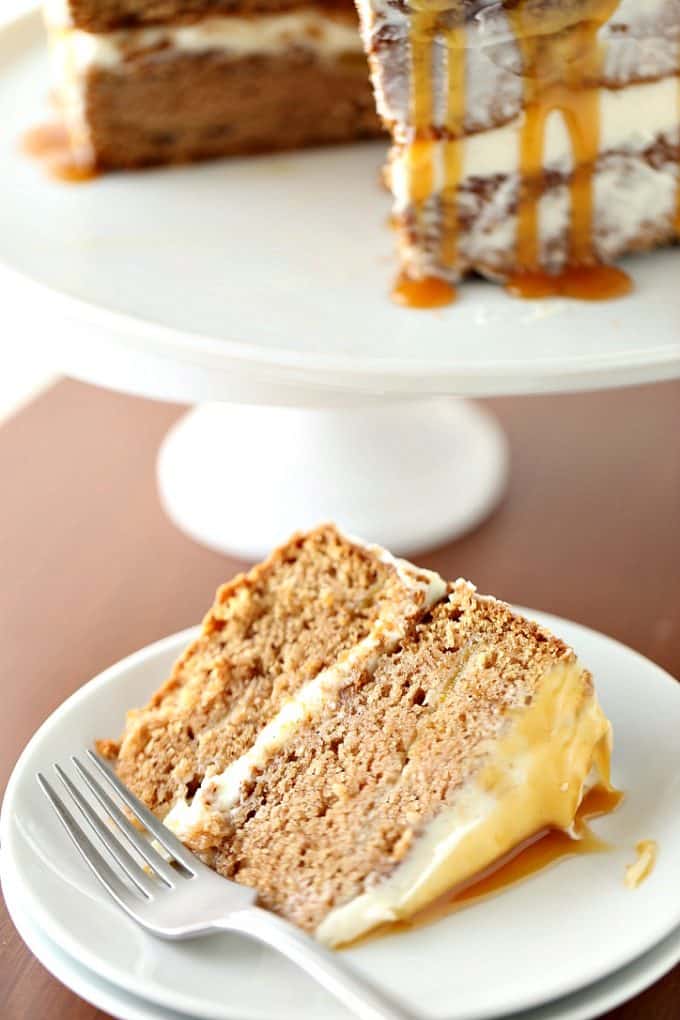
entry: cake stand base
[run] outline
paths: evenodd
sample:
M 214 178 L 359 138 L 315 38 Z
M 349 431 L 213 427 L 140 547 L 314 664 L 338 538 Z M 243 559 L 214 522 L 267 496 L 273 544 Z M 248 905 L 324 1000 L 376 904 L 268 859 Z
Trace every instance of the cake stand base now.
M 504 434 L 491 416 L 472 402 L 438 397 L 424 401 L 384 403 L 320 410 L 205 404 L 189 412 L 173 427 L 162 444 L 158 460 L 159 489 L 166 512 L 179 528 L 206 546 L 248 560 L 259 559 L 291 533 L 331 519 L 349 533 L 380 543 L 400 554 L 412 554 L 460 536 L 483 520 L 497 504 L 504 489 L 509 461 Z

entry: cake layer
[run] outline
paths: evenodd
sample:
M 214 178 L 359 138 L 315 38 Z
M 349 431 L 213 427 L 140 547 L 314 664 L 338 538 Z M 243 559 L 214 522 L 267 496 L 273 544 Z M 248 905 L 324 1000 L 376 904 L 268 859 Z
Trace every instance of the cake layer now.
M 418 44 L 429 49 L 432 78 L 432 107 L 426 122 L 438 133 L 450 130 L 448 65 L 463 63 L 461 90 L 465 99 L 461 130 L 471 132 L 505 123 L 519 115 L 523 106 L 525 61 L 516 23 L 512 22 L 505 3 L 478 4 L 477 17 L 464 21 L 464 32 L 453 38 L 450 31 L 457 8 L 455 1 L 444 5 L 422 5 L 422 11 L 441 11 L 417 27 Z M 581 69 L 582 84 L 616 87 L 635 82 L 652 81 L 680 73 L 680 0 L 621 0 L 610 20 L 604 23 L 596 33 L 603 60 Z M 410 53 L 416 7 L 379 1 L 359 3 L 365 47 L 369 53 L 379 112 L 400 139 L 410 139 L 415 129 L 412 114 L 413 81 L 411 76 Z M 584 44 L 578 30 L 584 4 L 551 4 L 543 5 L 535 22 L 526 17 L 526 31 L 537 32 L 544 26 L 547 34 L 541 38 L 540 47 L 559 66 L 560 61 L 577 64 L 583 58 Z M 570 31 L 564 25 L 571 20 L 575 27 Z
M 57 27 L 76 27 L 90 32 L 99 33 L 146 25 L 173 24 L 187 24 L 207 18 L 235 15 L 241 16 L 286 12 L 309 6 L 308 0 L 43 0 L 43 6 L 48 23 Z M 316 6 L 328 11 L 338 10 L 349 14 L 352 9 L 351 0 L 317 0 Z
M 388 0 L 357 0 L 378 103 L 394 141 L 390 165 L 402 274 L 394 296 L 420 305 L 430 299 L 417 283 L 433 276 L 448 281 L 439 298 L 456 296 L 450 284 L 472 269 L 509 281 L 514 293 L 558 292 L 563 284 L 546 276 L 567 278 L 573 269 L 584 284 L 568 283 L 569 293 L 619 297 L 631 285 L 620 272 L 591 271 L 589 289 L 583 270 L 620 255 L 675 239 L 679 230 L 680 36 L 680 0 L 505 0 L 493 3 L 482 0 L 423 0 L 417 4 L 393 6 Z
M 233 17 L 207 20 L 184 26 L 157 26 L 97 35 L 79 30 L 52 30 L 51 48 L 60 101 L 78 159 L 102 168 L 130 167 L 347 141 L 381 133 L 354 15 L 327 14 L 315 7 L 302 10 L 253 18 Z
M 130 712 L 120 746 L 108 743 L 101 750 L 116 758 L 119 773 L 128 786 L 161 816 L 175 803 L 193 795 L 206 776 L 221 772 L 253 746 L 260 731 L 301 688 L 351 655 L 355 664 L 398 641 L 414 620 L 445 592 L 445 585 L 436 575 L 345 538 L 329 526 L 291 540 L 264 563 L 221 588 L 203 624 L 202 633 L 177 664 L 171 676 L 145 708 Z
M 446 264 L 443 258 L 447 226 L 442 211 L 441 193 L 437 193 L 421 207 L 401 203 L 394 219 L 402 263 L 408 275 L 416 279 L 434 275 L 454 281 L 472 270 L 502 281 L 523 266 L 518 262 L 519 198 L 521 192 L 537 205 L 540 264 L 550 272 L 557 272 L 569 262 L 572 206 L 570 187 L 574 179 L 570 172 L 555 170 L 521 185 L 518 172 L 467 176 L 456 193 L 456 265 Z M 593 208 L 592 239 L 594 259 L 607 263 L 627 253 L 642 251 L 680 239 L 680 226 L 677 215 L 680 186 L 680 145 L 672 141 L 675 134 L 660 137 L 644 151 L 613 151 L 602 154 L 594 165 L 586 170 L 592 178 Z
M 599 761 L 607 774 L 609 727 L 594 697 L 590 678 L 564 644 L 494 600 L 477 596 L 470 584 L 458 582 L 447 599 L 437 604 L 390 647 L 367 659 L 347 660 L 342 675 L 327 673 L 304 686 L 259 735 L 250 750 L 223 772 L 205 779 L 194 796 L 177 802 L 165 822 L 222 874 L 257 888 L 261 902 L 332 945 L 344 942 L 384 921 L 409 915 L 444 891 L 469 879 L 523 840 L 552 826 L 570 827 L 592 766 Z

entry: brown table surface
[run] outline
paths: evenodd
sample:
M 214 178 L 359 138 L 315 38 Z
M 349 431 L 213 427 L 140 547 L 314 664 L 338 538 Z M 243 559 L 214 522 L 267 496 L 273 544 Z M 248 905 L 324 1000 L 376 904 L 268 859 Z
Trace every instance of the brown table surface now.
M 243 565 L 201 548 L 180 534 L 163 515 L 155 491 L 154 460 L 160 440 L 182 409 L 110 393 L 73 382 L 61 382 L 0 428 L 0 678 L 7 691 L 0 714 L 0 790 L 4 788 L 17 755 L 36 728 L 69 693 L 125 654 L 199 620 L 215 588 Z M 601 394 L 501 400 L 490 403 L 510 436 L 513 470 L 506 499 L 492 518 L 469 536 L 419 559 L 450 577 L 463 575 L 508 600 L 558 613 L 613 635 L 680 677 L 680 383 Z M 56 982 L 23 947 L 2 905 L 0 909 L 0 1015 L 6 1020 L 36 1020 L 41 1017 L 86 1020 L 104 1016 Z M 680 1020 L 680 967 L 647 992 L 609 1015 L 617 1020 Z M 234 477 L 234 498 L 244 498 Z M 229 472 L 229 450 L 220 469 Z

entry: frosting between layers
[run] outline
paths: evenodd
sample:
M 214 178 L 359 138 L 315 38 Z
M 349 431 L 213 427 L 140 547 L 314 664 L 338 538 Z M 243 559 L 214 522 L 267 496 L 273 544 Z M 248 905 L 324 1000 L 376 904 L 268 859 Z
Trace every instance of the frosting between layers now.
M 350 901 L 332 910 L 317 928 L 316 937 L 331 946 L 351 941 L 375 926 L 409 916 L 444 893 L 463 885 L 529 838 L 549 828 L 570 830 L 593 767 L 601 783 L 608 786 L 611 728 L 578 663 L 557 665 L 547 672 L 533 705 L 516 711 L 508 729 L 500 739 L 489 744 L 487 765 L 462 788 L 451 805 L 443 810 L 418 834 L 408 855 L 390 876 Z
M 680 89 L 676 78 L 667 78 L 656 82 L 631 85 L 618 90 L 598 89 L 601 121 L 600 152 L 641 152 L 650 147 L 662 136 L 676 137 L 680 128 Z M 524 120 L 523 115 L 504 126 L 465 136 L 462 140 L 462 179 L 514 174 L 519 171 L 521 134 Z M 553 111 L 547 120 L 543 165 L 546 170 L 569 172 L 574 164 L 569 134 L 560 111 Z M 414 155 L 411 149 L 397 145 L 393 150 L 390 165 L 391 183 L 397 211 L 407 207 L 411 200 L 410 174 Z M 444 157 L 446 144 L 443 140 L 428 143 L 434 171 L 433 193 L 440 191 L 445 185 Z
M 302 49 L 320 60 L 334 60 L 345 54 L 360 54 L 363 50 L 355 19 L 327 13 L 313 7 L 280 14 L 260 15 L 249 18 L 230 16 L 212 18 L 185 25 L 152 27 L 98 34 L 72 28 L 65 0 L 44 0 L 43 11 L 48 30 L 53 74 L 74 154 L 84 163 L 92 163 L 94 158 L 86 107 L 86 76 L 92 69 L 100 68 L 114 72 L 124 67 L 125 60 L 138 53 L 159 47 L 163 60 L 169 53 L 199 54 L 217 51 L 235 59 L 253 55 L 274 55 Z
M 67 27 L 57 27 L 48 20 L 53 48 L 68 50 L 69 62 L 76 73 L 83 74 L 95 67 L 114 69 L 135 53 L 162 47 L 164 52 L 197 53 L 216 51 L 239 57 L 255 54 L 276 54 L 299 48 L 311 51 L 321 59 L 333 59 L 344 53 L 362 53 L 361 41 L 354 19 L 330 15 L 318 9 L 311 8 L 278 14 L 260 15 L 249 18 L 233 16 L 212 18 L 185 25 L 142 28 L 105 33 L 93 33 Z
M 392 650 L 403 637 L 415 615 L 430 608 L 444 596 L 448 586 L 438 574 L 418 568 L 404 560 L 396 559 L 380 546 L 365 546 L 371 553 L 394 567 L 403 583 L 413 593 L 414 599 L 396 615 L 391 605 L 386 606 L 380 613 L 369 633 L 332 666 L 319 673 L 284 704 L 277 714 L 259 733 L 254 743 L 246 753 L 232 763 L 221 773 L 204 779 L 191 801 L 179 799 L 164 820 L 165 824 L 182 839 L 189 839 L 215 813 L 226 815 L 238 801 L 241 788 L 285 743 L 297 727 L 313 716 L 349 682 L 358 668 L 369 671 L 373 670 L 380 656 Z M 363 544 L 354 539 L 349 539 L 355 544 Z
M 611 261 L 632 246 L 651 229 L 672 238 L 679 180 L 677 163 L 671 162 L 650 164 L 641 153 L 613 154 L 602 156 L 593 177 L 594 203 L 594 226 L 593 241 L 596 255 L 600 260 Z M 469 221 L 459 232 L 458 247 L 459 257 L 458 274 L 473 264 L 491 275 L 503 276 L 515 249 L 518 228 L 517 205 L 519 174 L 514 174 L 501 181 L 493 192 L 482 201 L 471 191 L 463 189 L 459 195 L 459 207 Z M 538 216 L 542 262 L 556 271 L 567 258 L 567 241 L 571 212 L 569 188 L 563 183 L 550 189 L 540 198 Z M 425 246 L 411 244 L 407 231 L 400 230 L 399 241 L 404 262 L 415 277 L 426 276 L 438 270 L 437 252 Z M 422 212 L 426 231 L 435 238 L 439 227 L 439 214 L 435 205 L 431 204 Z

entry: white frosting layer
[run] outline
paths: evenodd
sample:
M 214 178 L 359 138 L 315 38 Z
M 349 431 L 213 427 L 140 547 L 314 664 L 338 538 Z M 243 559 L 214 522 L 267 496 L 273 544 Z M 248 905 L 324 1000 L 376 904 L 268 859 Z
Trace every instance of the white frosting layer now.
M 382 609 L 368 634 L 331 667 L 319 673 L 284 704 L 275 717 L 261 730 L 252 746 L 221 773 L 205 779 L 191 801 L 178 800 L 165 819 L 165 824 L 181 838 L 186 839 L 214 813 L 228 814 L 238 801 L 241 788 L 289 738 L 296 729 L 335 698 L 339 692 L 352 678 L 358 668 L 369 672 L 374 669 L 380 655 L 392 650 L 402 638 L 418 609 L 429 608 L 441 599 L 446 591 L 446 584 L 438 574 L 420 569 L 404 560 L 396 559 L 381 547 L 368 546 L 369 551 L 394 567 L 403 584 L 419 598 L 400 608 L 395 616 L 393 605 L 387 605 Z
M 131 54 L 158 47 L 182 53 L 198 53 L 217 51 L 238 57 L 254 54 L 276 54 L 295 48 L 310 50 L 321 59 L 333 59 L 344 53 L 361 53 L 361 40 L 353 20 L 334 17 L 313 8 L 290 12 L 245 18 L 233 16 L 212 18 L 185 25 L 147 27 L 107 33 L 92 33 L 76 29 L 54 30 L 53 47 L 67 48 L 72 71 L 81 75 L 93 67 L 116 68 Z
M 674 137 L 680 124 L 680 89 L 676 78 L 667 78 L 657 82 L 632 85 L 616 90 L 600 89 L 600 152 L 639 153 L 650 147 L 661 137 Z M 463 140 L 463 179 L 517 174 L 520 162 L 520 141 L 524 118 L 523 114 L 504 126 L 470 135 Z M 569 172 L 573 163 L 570 137 L 561 114 L 555 110 L 547 121 L 544 151 L 544 167 L 551 171 Z M 393 155 L 390 169 L 392 187 L 397 212 L 406 207 L 411 201 L 406 151 L 397 147 Z M 433 143 L 434 192 L 440 191 L 444 185 L 444 142 Z

